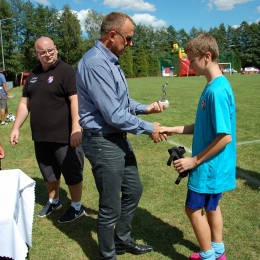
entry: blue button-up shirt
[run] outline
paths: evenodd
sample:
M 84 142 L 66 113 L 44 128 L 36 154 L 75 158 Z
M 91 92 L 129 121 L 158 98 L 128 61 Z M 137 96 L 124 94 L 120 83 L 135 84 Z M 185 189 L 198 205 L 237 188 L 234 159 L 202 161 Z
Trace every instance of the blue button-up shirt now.
M 123 72 L 118 62 L 118 58 L 98 40 L 95 44 L 83 57 L 79 62 L 76 77 L 76 82 L 78 95 L 80 124 L 83 128 L 95 133 L 105 134 L 121 132 L 123 131 L 135 134 L 151 134 L 154 128 L 153 124 L 137 117 L 138 114 L 145 114 L 147 105 L 140 104 L 129 97 L 129 92 L 127 83 Z

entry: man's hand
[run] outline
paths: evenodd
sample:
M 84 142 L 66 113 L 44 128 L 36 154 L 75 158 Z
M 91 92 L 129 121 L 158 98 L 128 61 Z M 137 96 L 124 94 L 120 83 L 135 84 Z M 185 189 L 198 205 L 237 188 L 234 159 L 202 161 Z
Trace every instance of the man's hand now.
M 17 144 L 18 143 L 19 135 L 19 130 L 12 130 L 11 135 L 10 133 L 10 137 L 9 141 L 10 139 L 10 144 L 13 146 Z
M 74 132 L 72 131 L 70 138 L 70 144 L 72 147 L 76 147 L 82 144 L 82 134 L 81 130 L 79 130 L 75 131 Z
M 153 143 L 157 143 L 161 141 L 167 140 L 167 135 L 165 134 L 160 134 L 160 123 L 156 122 L 152 123 L 154 124 L 154 131 L 153 133 L 149 135 L 150 139 L 151 139 L 155 142 Z
M 148 107 L 147 105 L 146 112 L 147 114 L 158 113 L 160 113 L 164 111 L 166 107 L 159 102 L 158 101 L 151 104 Z

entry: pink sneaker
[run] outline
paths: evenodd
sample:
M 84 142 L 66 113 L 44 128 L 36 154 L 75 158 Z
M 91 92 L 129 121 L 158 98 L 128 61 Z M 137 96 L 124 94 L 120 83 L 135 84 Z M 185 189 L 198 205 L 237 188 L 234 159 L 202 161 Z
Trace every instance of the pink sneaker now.
M 224 253 L 221 257 L 217 258 L 217 260 L 226 260 L 226 257 Z
M 199 253 L 195 253 L 191 255 L 190 258 L 192 260 L 200 260 L 200 256 Z M 221 257 L 215 259 L 218 260 L 226 260 L 226 257 L 224 253 Z
M 200 260 L 200 256 L 199 253 L 193 253 L 190 257 L 191 260 Z

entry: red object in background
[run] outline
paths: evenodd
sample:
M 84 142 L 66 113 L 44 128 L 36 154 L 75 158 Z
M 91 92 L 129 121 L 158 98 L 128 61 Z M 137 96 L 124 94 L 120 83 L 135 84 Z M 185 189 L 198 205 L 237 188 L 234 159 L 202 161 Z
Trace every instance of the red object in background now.
M 18 77 L 18 81 L 20 85 L 20 86 L 24 86 L 24 85 L 29 74 L 29 72 L 22 72 Z
M 180 58 L 180 68 L 179 75 L 180 77 L 189 76 L 195 76 L 195 74 L 194 70 L 189 67 L 190 63 L 191 62 L 187 59 L 189 58 Z
M 170 72 L 170 68 L 166 67 L 168 68 L 165 68 L 165 73 L 169 74 Z

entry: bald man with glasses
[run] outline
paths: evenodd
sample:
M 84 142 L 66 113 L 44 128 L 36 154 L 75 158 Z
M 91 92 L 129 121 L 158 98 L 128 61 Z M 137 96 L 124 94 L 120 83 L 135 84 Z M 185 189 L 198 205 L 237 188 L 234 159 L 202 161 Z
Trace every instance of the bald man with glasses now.
M 99 208 L 97 228 L 101 259 L 110 259 L 115 260 L 117 254 L 130 253 L 137 255 L 147 253 L 153 250 L 152 246 L 135 243 L 131 237 L 131 224 L 142 194 L 143 188 L 138 171 L 136 158 L 130 142 L 127 137 L 127 133 L 147 135 L 156 142 L 164 140 L 167 136 L 159 134 L 160 124 L 156 122 L 152 123 L 138 118 L 138 114 L 160 113 L 166 108 L 157 102 L 147 105 L 139 103 L 130 98 L 127 82 L 119 63 L 119 56 L 123 54 L 126 48 L 133 46 L 134 22 L 128 15 L 118 12 L 114 12 L 107 15 L 104 19 L 101 26 L 101 37 L 79 62 L 76 76 L 79 104 L 80 125 L 83 129 L 83 139 L 82 146 L 86 157 L 91 164 L 93 174 L 99 194 Z
M 41 37 L 35 41 L 35 56 L 40 62 L 39 66 L 30 73 L 23 88 L 23 93 L 17 110 L 16 119 L 10 137 L 10 142 L 12 146 L 17 145 L 19 138 L 19 130 L 30 112 L 30 122 L 34 144 L 36 158 L 41 172 L 45 181 L 49 199 L 45 206 L 41 210 L 38 214 L 39 217 L 45 217 L 54 211 L 60 209 L 62 206 L 59 196 L 60 178 L 62 173 L 69 190 L 71 197 L 71 204 L 68 210 L 59 218 L 58 222 L 65 223 L 73 221 L 84 215 L 84 210 L 81 204 L 84 157 L 84 155 L 81 144 L 82 140 L 81 128 L 78 122 L 79 118 L 78 113 L 78 103 L 75 77 L 77 72 L 72 67 L 58 58 L 58 51 L 51 38 L 45 37 Z

